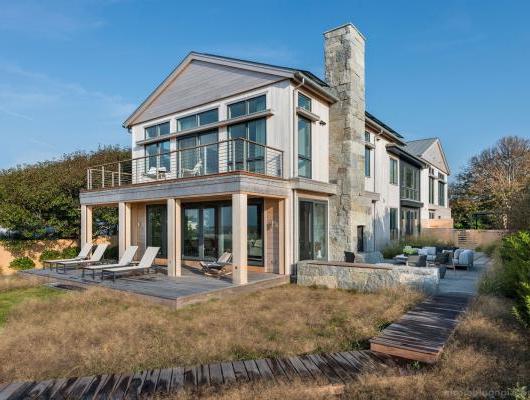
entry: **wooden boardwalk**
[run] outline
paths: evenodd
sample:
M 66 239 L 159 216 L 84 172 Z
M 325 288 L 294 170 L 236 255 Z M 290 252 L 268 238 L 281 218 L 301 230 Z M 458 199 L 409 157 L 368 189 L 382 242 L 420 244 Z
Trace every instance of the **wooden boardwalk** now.
M 296 380 L 310 380 L 325 384 L 343 384 L 353 381 L 363 372 L 380 371 L 397 366 L 390 357 L 366 350 L 334 353 L 315 354 L 297 357 L 281 358 L 274 358 L 206 364 L 188 368 L 173 368 L 144 371 L 128 374 L 116 374 L 74 378 L 68 378 L 35 382 L 18 382 L 0 386 L 0 400 L 23 399 L 127 399 L 150 398 L 155 395 L 174 393 L 184 389 L 195 390 L 200 387 L 217 386 L 256 381 L 261 380 L 287 383 Z
M 376 352 L 406 359 L 430 363 L 436 362 L 442 352 L 444 346 L 454 331 L 461 315 L 466 309 L 473 296 L 468 294 L 460 293 L 449 293 L 435 296 L 424 301 L 408 312 L 400 319 L 386 328 L 376 337 L 370 340 L 370 349 Z

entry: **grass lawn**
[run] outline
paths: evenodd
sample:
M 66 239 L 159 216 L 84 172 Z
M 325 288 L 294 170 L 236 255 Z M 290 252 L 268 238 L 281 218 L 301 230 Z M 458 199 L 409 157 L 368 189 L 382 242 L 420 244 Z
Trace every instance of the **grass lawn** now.
M 59 290 L 43 286 L 36 286 L 38 287 L 33 287 L 14 289 L 0 292 L 0 330 L 6 322 L 7 317 L 13 307 L 27 300 L 34 299 L 42 300 L 54 297 L 61 293 Z
M 82 292 L 73 292 L 47 299 L 32 298 L 12 307 L 0 336 L 0 381 L 77 376 L 177 366 L 183 366 L 216 361 L 292 355 L 321 351 L 340 351 L 367 347 L 369 338 L 401 315 L 421 299 L 421 294 L 403 289 L 386 291 L 375 294 L 360 294 L 346 291 L 317 289 L 288 285 L 175 310 L 124 294 L 95 288 Z
M 498 297 L 482 295 L 478 298 L 457 329 L 453 338 L 449 343 L 439 363 L 431 367 L 419 366 L 415 373 L 403 376 L 394 373 L 388 376 L 372 374 L 363 375 L 357 383 L 339 389 L 340 395 L 332 394 L 328 390 L 305 383 L 282 385 L 239 386 L 217 393 L 206 392 L 191 394 L 182 393 L 165 399 L 187 399 L 198 398 L 214 400 L 236 399 L 277 400 L 304 399 L 310 400 L 363 399 L 445 399 L 449 400 L 460 399 L 504 398 L 520 400 L 530 399 L 530 332 L 517 324 L 511 312 L 512 303 L 508 300 Z

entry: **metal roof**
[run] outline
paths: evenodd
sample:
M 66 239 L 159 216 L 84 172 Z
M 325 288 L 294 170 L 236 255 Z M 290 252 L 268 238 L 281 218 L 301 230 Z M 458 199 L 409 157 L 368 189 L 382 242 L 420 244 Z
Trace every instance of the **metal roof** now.
M 417 156 L 420 156 L 425 153 L 426 150 L 439 139 L 435 138 L 425 138 L 427 139 L 422 139 L 410 141 L 406 142 L 406 147 L 407 151 Z

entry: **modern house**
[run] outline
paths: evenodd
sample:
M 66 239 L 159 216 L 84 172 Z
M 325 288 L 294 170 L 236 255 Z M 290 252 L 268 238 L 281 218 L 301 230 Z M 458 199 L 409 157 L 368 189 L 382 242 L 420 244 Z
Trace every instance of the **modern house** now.
M 192 266 L 201 260 L 215 258 L 227 251 L 232 253 L 233 282 L 246 283 L 248 270 L 290 275 L 293 264 L 302 259 L 342 259 L 344 251 L 375 251 L 402 234 L 416 234 L 432 210 L 434 219 L 450 221 L 445 186 L 436 186 L 435 202 L 430 203 L 425 185 L 430 185 L 431 174 L 439 185 L 450 172 L 438 140 L 430 145 L 404 141 L 403 137 L 365 110 L 364 81 L 364 38 L 353 25 L 347 24 L 325 33 L 326 81 L 304 70 L 193 52 L 188 55 L 123 123 L 131 136 L 132 160 L 92 167 L 87 172 L 87 189 L 81 193 L 81 241 L 92 237 L 92 209 L 98 206 L 117 205 L 119 210 L 119 239 L 120 255 L 128 245 L 161 246 L 158 262 L 167 264 L 169 276 L 180 276 L 182 263 Z

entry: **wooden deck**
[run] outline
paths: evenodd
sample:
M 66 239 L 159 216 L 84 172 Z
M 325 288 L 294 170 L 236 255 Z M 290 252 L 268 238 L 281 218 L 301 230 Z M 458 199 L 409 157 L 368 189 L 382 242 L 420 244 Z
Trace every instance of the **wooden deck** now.
M 23 271 L 21 275 L 36 277 L 50 284 L 63 284 L 76 286 L 84 288 L 96 286 L 129 293 L 151 301 L 177 308 L 187 305 L 215 298 L 222 298 L 233 294 L 237 294 L 259 290 L 289 283 L 289 276 L 248 271 L 248 283 L 244 285 L 234 285 L 229 277 L 219 279 L 205 276 L 193 268 L 183 267 L 181 277 L 169 277 L 163 273 L 153 273 L 122 277 L 113 282 L 110 278 L 102 281 L 97 277 L 94 281 L 90 273 L 83 278 L 80 270 L 70 270 L 65 273 L 60 273 L 46 269 L 35 269 Z
M 348 352 L 317 354 L 286 358 L 274 358 L 206 364 L 188 368 L 175 368 L 159 369 L 126 374 L 116 374 L 74 378 L 67 378 L 35 382 L 16 382 L 0 388 L 0 400 L 29 399 L 122 399 L 150 398 L 156 395 L 175 393 L 184 389 L 195 390 L 200 387 L 217 386 L 256 381 L 269 381 L 286 383 L 296 380 L 309 380 L 325 384 L 345 384 L 354 380 L 363 372 L 381 371 L 396 366 L 395 362 L 389 357 L 368 351 L 352 351 Z
M 473 296 L 465 293 L 448 293 L 435 296 L 424 301 L 408 312 L 400 319 L 386 328 L 376 337 L 370 340 L 370 349 L 375 352 L 406 359 L 430 363 L 437 362 L 445 344 L 455 330 L 460 316 L 466 309 Z

